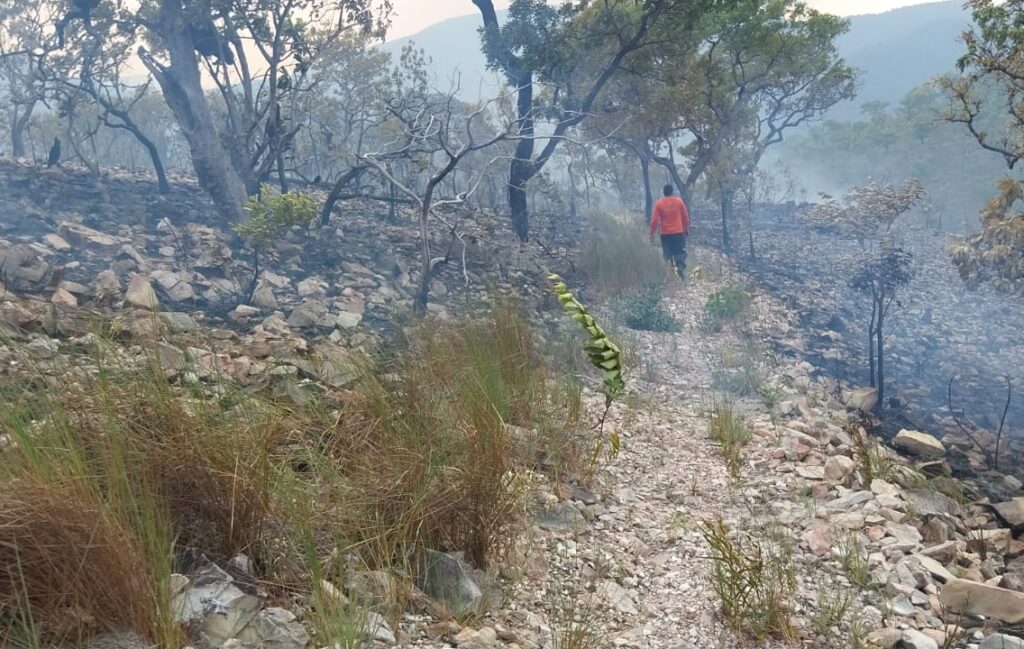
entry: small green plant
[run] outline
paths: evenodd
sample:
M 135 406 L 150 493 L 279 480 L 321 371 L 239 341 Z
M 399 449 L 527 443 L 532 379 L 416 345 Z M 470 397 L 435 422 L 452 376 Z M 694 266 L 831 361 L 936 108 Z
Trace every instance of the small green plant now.
M 734 320 L 743 312 L 749 301 L 749 296 L 743 289 L 736 287 L 724 287 L 711 295 L 705 306 L 705 314 L 709 327 L 714 331 L 720 331 L 727 322 Z
M 254 274 L 246 293 L 250 300 L 255 289 L 260 271 L 260 260 L 266 249 L 291 228 L 297 226 L 308 227 L 317 214 L 317 207 L 315 202 L 309 195 L 293 193 L 275 193 L 269 185 L 263 184 L 259 194 L 250 198 L 245 207 L 246 217 L 241 221 L 233 226 L 234 231 L 248 242 L 253 251 Z
M 746 533 L 732 535 L 721 518 L 711 521 L 705 521 L 702 533 L 710 548 L 713 565 L 709 577 L 711 585 L 721 604 L 721 611 L 726 622 L 737 631 L 759 641 L 769 637 L 791 638 L 794 632 L 790 620 L 791 604 L 796 588 L 795 571 L 792 564 L 791 547 L 775 538 L 759 540 Z
M 844 590 L 833 588 L 819 587 L 817 591 L 816 605 L 812 621 L 813 628 L 820 638 L 831 634 L 832 629 L 839 625 L 846 617 L 853 602 L 852 594 Z
M 664 306 L 661 299 L 663 287 L 661 284 L 652 284 L 638 291 L 624 300 L 622 304 L 623 314 L 623 323 L 628 327 L 635 330 L 659 332 L 678 332 L 680 328 L 678 323 L 672 315 Z
M 897 466 L 876 439 L 872 438 L 862 425 L 854 423 L 847 427 L 847 431 L 851 439 L 855 458 L 862 485 L 869 487 L 872 481 L 877 478 L 889 480 L 893 475 Z
M 871 626 L 864 618 L 856 614 L 850 622 L 848 631 L 849 649 L 870 649 L 876 646 L 869 641 L 869 636 L 872 630 Z
M 625 382 L 622 365 L 622 353 L 618 345 L 612 341 L 583 304 L 579 302 L 557 274 L 552 274 L 548 277 L 553 283 L 553 289 L 562 305 L 564 313 L 579 324 L 590 338 L 584 344 L 584 348 L 591 363 L 602 372 L 602 392 L 605 397 L 605 407 L 600 419 L 598 427 L 603 429 L 603 424 L 610 408 L 614 401 L 625 393 Z M 616 435 L 612 440 L 612 444 L 617 453 L 619 440 Z
M 840 538 L 837 544 L 838 557 L 843 570 L 852 583 L 861 587 L 867 587 L 871 581 L 871 576 L 869 564 L 859 537 L 852 533 Z
M 743 447 L 751 438 L 751 433 L 741 415 L 737 413 L 734 404 L 728 400 L 723 400 L 713 406 L 709 422 L 709 435 L 718 444 L 730 474 L 734 478 L 739 478 L 742 464 L 741 452 Z
M 777 423 L 778 411 L 777 413 L 780 398 L 778 390 L 770 386 L 762 385 L 760 389 L 761 401 L 763 406 L 768 413 L 773 424 Z

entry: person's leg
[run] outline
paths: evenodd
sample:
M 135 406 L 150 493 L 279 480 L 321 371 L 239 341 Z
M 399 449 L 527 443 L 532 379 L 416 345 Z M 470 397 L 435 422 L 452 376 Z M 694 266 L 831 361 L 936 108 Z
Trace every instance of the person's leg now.
M 686 234 L 681 234 L 680 237 L 679 249 L 678 249 L 675 261 L 677 271 L 682 278 L 685 273 L 687 258 L 687 242 Z
M 663 256 L 666 261 L 671 261 L 674 256 L 673 244 L 671 235 L 661 235 L 660 238 Z

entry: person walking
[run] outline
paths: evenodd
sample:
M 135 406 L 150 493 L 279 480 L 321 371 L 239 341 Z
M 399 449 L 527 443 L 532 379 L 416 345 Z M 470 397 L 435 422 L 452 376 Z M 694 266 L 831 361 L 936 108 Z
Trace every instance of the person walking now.
M 689 229 L 689 217 L 688 210 L 683 200 L 679 197 L 674 195 L 674 187 L 670 184 L 666 184 L 663 191 L 664 196 L 654 204 L 649 230 L 649 238 L 653 244 L 655 234 L 660 232 L 660 236 L 663 254 L 666 260 L 672 263 L 680 279 L 685 279 L 685 270 L 687 254 L 686 247 L 686 240 Z

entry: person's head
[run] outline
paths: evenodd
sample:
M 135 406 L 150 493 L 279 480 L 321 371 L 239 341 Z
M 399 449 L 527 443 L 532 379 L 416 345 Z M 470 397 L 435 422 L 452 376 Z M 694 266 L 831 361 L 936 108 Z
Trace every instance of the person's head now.
M 674 193 L 674 188 L 672 184 L 666 184 L 663 189 L 663 193 L 665 197 L 672 196 Z

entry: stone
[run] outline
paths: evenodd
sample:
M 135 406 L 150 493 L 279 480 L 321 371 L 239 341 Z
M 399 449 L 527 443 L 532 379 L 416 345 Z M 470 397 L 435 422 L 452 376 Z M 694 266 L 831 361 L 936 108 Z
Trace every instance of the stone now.
M 1010 543 L 1012 540 L 1011 530 L 1004 528 L 997 529 L 984 529 L 971 531 L 968 537 L 968 548 L 975 552 L 981 553 L 998 552 L 1004 552 L 1009 549 Z
M 898 496 L 900 492 L 899 488 L 891 483 L 879 478 L 874 478 L 871 483 L 870 488 L 872 492 L 877 496 Z
M 800 464 L 794 468 L 794 472 L 800 477 L 809 480 L 819 481 L 824 479 L 824 468 L 821 466 L 816 466 Z
M 260 611 L 235 637 L 240 641 L 253 644 L 262 649 L 304 649 L 309 642 L 310 638 L 303 625 L 299 622 L 294 614 L 282 608 L 272 607 Z
M 911 525 L 904 523 L 899 523 L 888 520 L 885 524 L 885 528 L 888 534 L 896 539 L 898 546 L 902 549 L 909 550 L 915 548 L 923 540 L 919 531 Z
M 322 302 L 315 300 L 306 300 L 296 307 L 289 316 L 287 320 L 288 326 L 297 328 L 330 327 L 331 323 L 327 308 Z
M 257 288 L 252 297 L 252 305 L 261 308 L 271 310 L 276 310 L 279 305 L 273 290 L 269 285 L 262 285 Z
M 873 499 L 873 494 L 869 491 L 855 491 L 825 503 L 825 508 L 829 511 L 847 511 L 858 505 L 866 503 Z
M 375 611 L 368 610 L 360 614 L 365 615 L 364 630 L 365 635 L 377 641 L 390 645 L 397 644 L 397 639 L 390 625 L 384 617 Z
M 422 560 L 422 569 L 417 578 L 417 586 L 431 598 L 444 604 L 452 614 L 459 615 L 482 612 L 485 602 L 485 594 L 475 579 L 470 568 L 453 555 L 428 549 L 424 549 Z
M 172 611 L 178 622 L 188 626 L 195 626 L 201 629 L 204 635 L 212 639 L 219 639 L 218 645 L 226 639 L 235 637 L 255 616 L 261 604 L 256 597 L 246 594 L 237 587 L 228 573 L 212 565 L 204 568 L 192 578 L 188 586 L 175 596 L 172 601 Z
M 889 608 L 892 613 L 902 616 L 912 616 L 917 610 L 906 595 L 898 595 L 891 600 L 889 604 Z
M 198 325 L 188 313 L 180 312 L 161 312 L 159 316 L 162 322 L 173 332 L 182 333 L 195 331 L 198 329 Z
M 892 649 L 901 639 L 901 630 L 889 627 L 873 631 L 868 634 L 867 639 L 869 646 L 874 646 L 883 649 Z
M 1007 501 L 994 504 L 993 507 L 1000 518 L 1013 528 L 1019 528 L 1024 527 L 1024 497 L 1018 497 Z
M 931 545 L 941 544 L 947 541 L 950 536 L 950 527 L 947 522 L 937 517 L 931 517 L 922 527 L 921 532 L 925 542 Z
M 111 254 L 115 252 L 121 247 L 122 243 L 119 239 L 77 223 L 65 222 L 58 227 L 58 234 L 65 240 L 80 246 L 92 248 L 100 252 Z
M 156 311 L 159 307 L 159 302 L 155 293 L 150 283 L 149 277 L 143 274 L 136 274 L 131 277 L 125 296 L 125 300 L 126 304 L 139 308 Z
M 978 645 L 978 649 L 1024 649 L 1024 640 L 1018 637 L 1005 635 L 996 633 L 988 636 Z
M 51 297 L 51 301 L 55 306 L 68 309 L 72 309 L 78 307 L 78 300 L 74 295 L 65 289 L 58 287 Z
M 903 429 L 897 434 L 893 440 L 894 446 L 916 456 L 933 459 L 940 458 L 945 455 L 946 450 L 942 443 L 932 435 L 918 431 Z
M 47 245 L 48 245 L 57 252 L 65 252 L 71 250 L 72 246 L 62 237 L 53 233 L 49 233 L 44 235 L 43 239 Z
M 358 313 L 346 311 L 342 311 L 335 316 L 338 327 L 345 330 L 357 328 L 362 320 L 362 315 Z
M 597 588 L 598 596 L 604 599 L 606 603 L 619 612 L 628 615 L 636 615 L 640 613 L 639 609 L 628 591 L 612 579 L 605 579 Z
M 801 537 L 815 555 L 822 556 L 829 552 L 834 541 L 831 529 L 827 526 L 821 525 L 805 532 Z
M 191 283 L 181 274 L 166 270 L 159 269 L 152 272 L 150 276 L 152 280 L 156 282 L 172 301 L 177 302 L 196 299 L 196 295 L 195 291 Z
M 148 649 L 152 647 L 152 643 L 147 639 L 132 631 L 120 631 L 118 632 L 110 632 L 98 634 L 89 639 L 85 645 L 85 649 Z
M 894 649 L 939 649 L 938 643 L 932 638 L 916 630 L 910 629 L 903 631 L 899 639 L 894 646 Z
M 961 515 L 962 511 L 961 505 L 948 496 L 932 489 L 908 489 L 901 494 L 904 500 L 911 504 L 918 517 L 935 516 L 950 516 L 957 517 Z
M 118 276 L 112 270 L 104 270 L 97 274 L 94 281 L 97 299 L 107 299 L 119 297 L 122 289 Z
M 845 403 L 848 407 L 865 412 L 869 412 L 873 411 L 878 401 L 878 389 L 870 387 L 866 387 L 848 391 L 844 396 Z
M 940 602 L 949 610 L 957 614 L 977 615 L 996 619 L 1009 624 L 1018 624 L 1024 621 L 1024 593 L 1014 591 L 982 583 L 959 579 L 954 579 L 942 587 L 939 597 Z
M 561 532 L 565 531 L 578 532 L 585 530 L 588 526 L 580 511 L 570 502 L 561 502 L 539 507 L 534 514 L 534 520 L 539 527 L 548 531 Z
M 851 458 L 844 456 L 831 456 L 826 462 L 824 466 L 824 475 L 825 479 L 831 482 L 840 483 L 844 482 L 846 478 L 853 474 L 856 469 L 856 463 Z
M 914 559 L 918 561 L 922 567 L 926 570 L 935 578 L 944 583 L 948 583 L 956 578 L 940 562 L 933 558 L 920 553 L 913 555 Z

